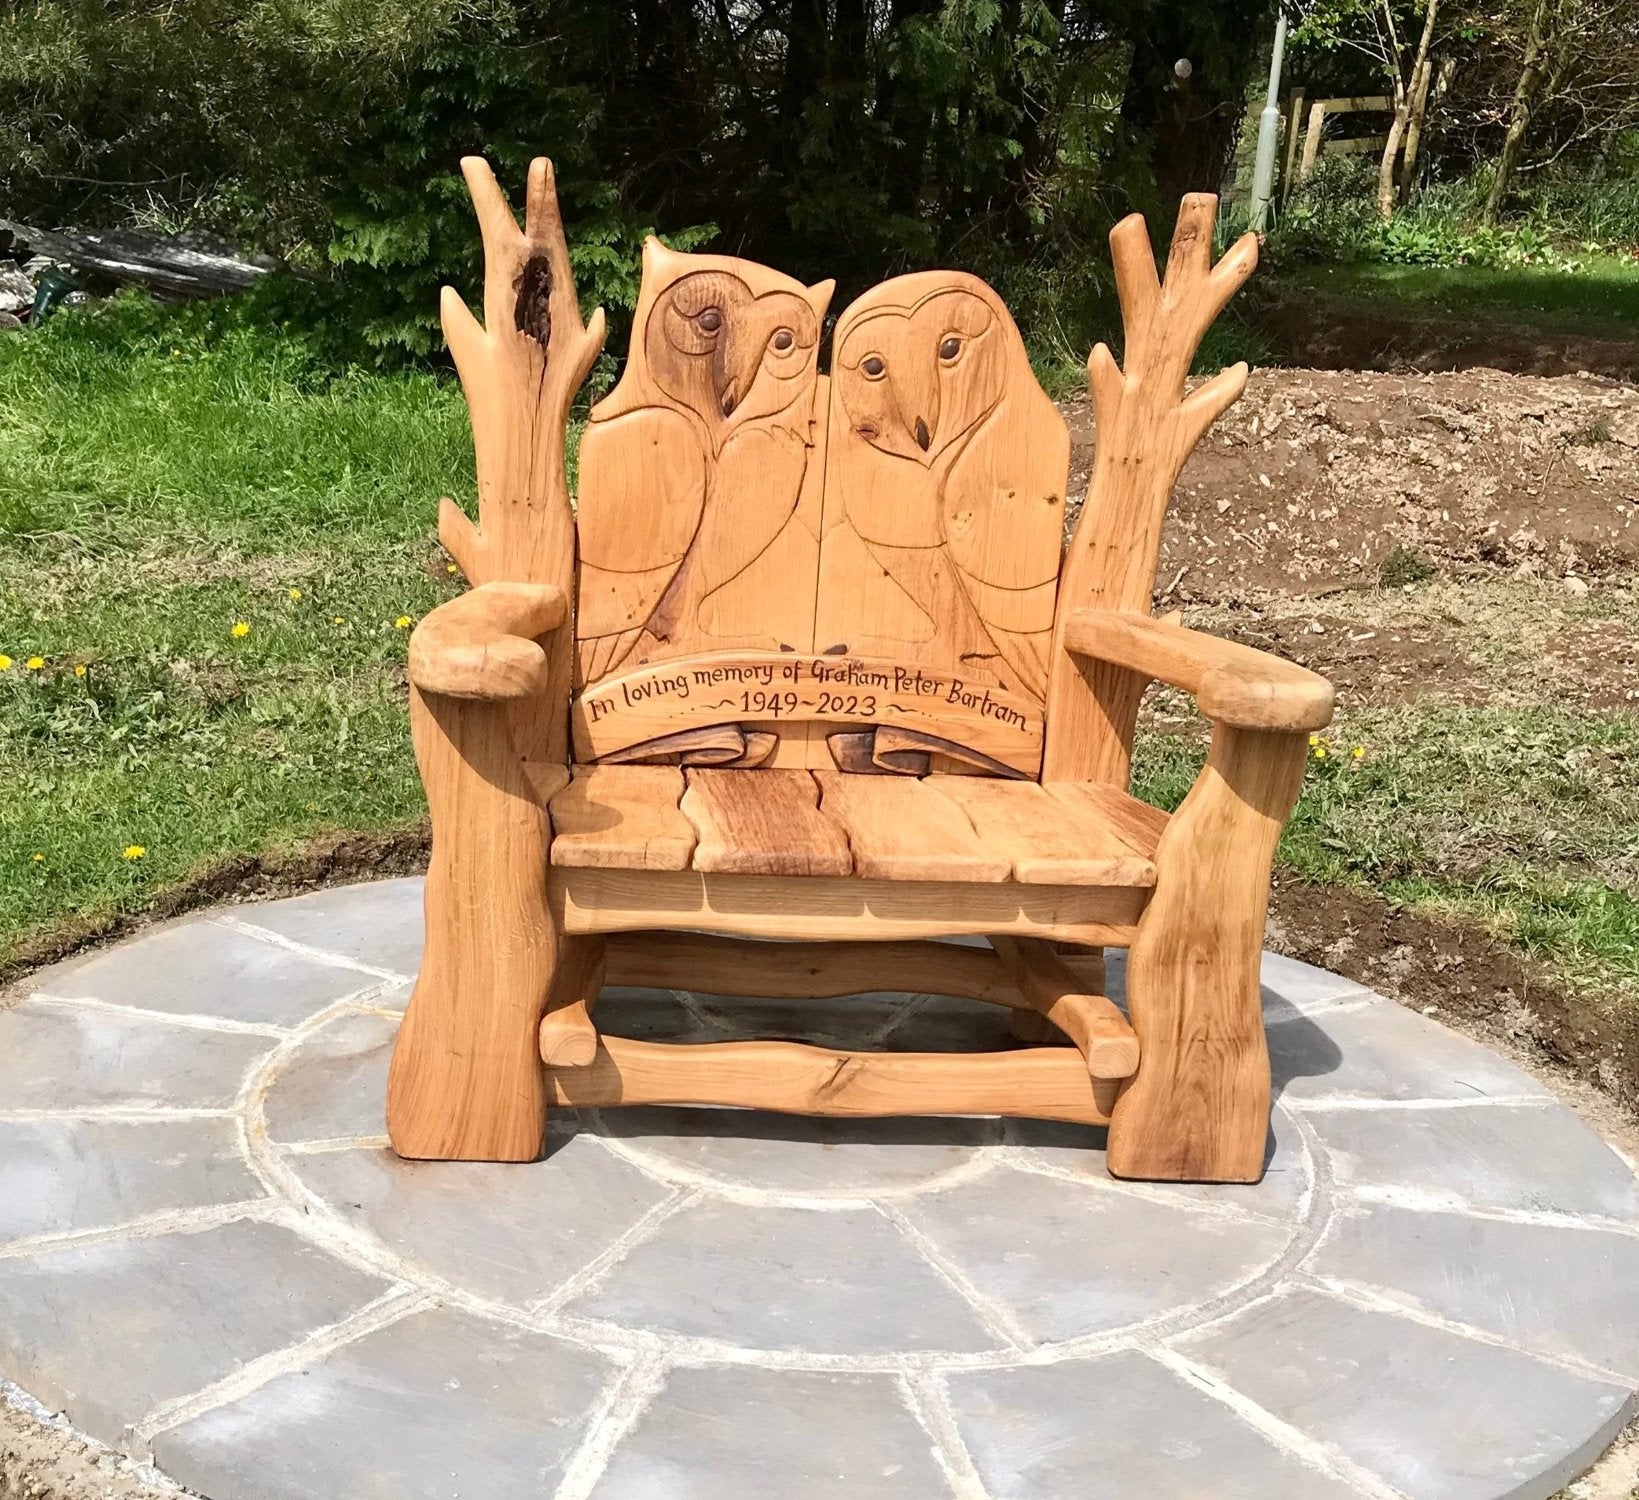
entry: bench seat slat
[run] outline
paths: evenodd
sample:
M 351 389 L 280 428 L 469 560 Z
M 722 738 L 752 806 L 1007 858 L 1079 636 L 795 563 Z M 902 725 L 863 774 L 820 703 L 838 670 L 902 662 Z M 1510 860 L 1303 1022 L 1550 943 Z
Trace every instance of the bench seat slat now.
M 761 769 L 752 771 L 690 769 L 680 807 L 697 832 L 693 868 L 700 872 L 759 875 L 846 876 L 852 872 L 852 859 L 846 832 L 819 808 L 819 790 L 811 774 L 802 770 Z
M 549 810 L 554 832 L 550 860 L 558 866 L 676 871 L 689 869 L 696 840 L 693 826 L 678 808 L 685 788 L 682 771 L 672 767 L 594 766 L 575 768 L 572 781 L 550 798 Z
M 938 779 L 941 793 L 965 812 L 982 844 L 1008 856 L 1014 880 L 1030 884 L 1152 886 L 1155 881 L 1153 854 L 1159 828 L 1153 837 L 1147 832 L 1142 803 L 1112 788 L 1072 788 L 1072 792 L 1091 790 L 1103 795 L 1056 797 L 1048 788 L 1032 783 L 952 776 Z M 1154 812 L 1163 827 L 1166 815 Z
M 941 796 L 934 782 L 891 776 L 820 772 L 813 773 L 821 793 L 821 810 L 843 828 L 852 850 L 854 874 L 873 879 L 1004 882 L 1011 874 L 1010 858 L 982 842 L 961 809 Z

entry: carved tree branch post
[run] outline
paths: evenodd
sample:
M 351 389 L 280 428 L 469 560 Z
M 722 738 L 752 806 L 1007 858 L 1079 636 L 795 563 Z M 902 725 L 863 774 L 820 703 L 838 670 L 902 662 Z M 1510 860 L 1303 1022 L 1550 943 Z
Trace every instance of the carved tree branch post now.
M 439 538 L 473 584 L 481 586 L 423 620 L 412 643 L 411 724 L 432 818 L 433 845 L 425 899 L 427 937 L 420 975 L 398 1038 L 389 1078 L 388 1125 L 394 1149 L 405 1157 L 518 1161 L 536 1158 L 544 1144 L 546 1100 L 537 1036 L 562 946 L 546 899 L 550 828 L 542 792 L 566 776 L 572 644 L 564 610 L 574 594 L 575 539 L 564 461 L 569 406 L 603 344 L 602 310 L 582 324 L 549 161 L 536 159 L 529 173 L 524 227 L 521 231 L 485 160 L 468 157 L 462 163 L 486 251 L 483 326 L 452 288 L 442 290 L 442 322 L 470 407 L 478 475 L 478 525 L 447 497 L 440 505 Z M 463 695 L 448 690 L 457 673 L 443 670 L 438 615 L 468 604 L 488 584 L 546 585 L 558 591 L 557 608 L 520 606 L 497 627 L 538 643 L 547 661 L 543 685 L 476 683 Z
M 1164 1180 L 1256 1181 L 1262 1174 L 1271 1084 L 1257 986 L 1270 869 L 1280 829 L 1297 796 L 1304 756 L 1303 735 L 1217 727 L 1205 773 L 1170 823 L 1156 854 L 1157 885 L 1128 958 L 1128 1000 L 1140 1047 L 1139 1071 L 1123 1085 L 1109 1129 L 1108 1164 L 1115 1175 Z M 1097 446 L 1089 493 L 1062 570 L 1043 780 L 1092 781 L 1126 787 L 1138 706 L 1148 680 L 1141 673 L 1064 650 L 1064 623 L 1077 607 L 1150 614 L 1164 515 L 1180 470 L 1198 440 L 1244 390 L 1249 370 L 1243 362 L 1224 370 L 1186 395 L 1186 381 L 1202 336 L 1257 264 L 1257 238 L 1248 233 L 1212 264 L 1216 197 L 1193 193 L 1182 201 L 1163 281 L 1158 275 L 1143 217 L 1131 215 L 1112 230 L 1111 244 L 1125 332 L 1123 365 L 1100 343 L 1089 358 L 1089 377 L 1097 419 Z

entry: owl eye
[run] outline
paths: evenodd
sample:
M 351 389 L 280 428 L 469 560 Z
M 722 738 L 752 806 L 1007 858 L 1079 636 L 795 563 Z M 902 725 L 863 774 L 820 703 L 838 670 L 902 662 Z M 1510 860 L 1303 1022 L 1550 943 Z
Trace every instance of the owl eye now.
M 723 320 L 721 310 L 713 306 L 703 309 L 696 317 L 696 322 L 703 331 L 709 333 L 716 333 L 721 329 Z
M 885 362 L 880 356 L 870 355 L 861 362 L 860 369 L 867 377 L 874 380 L 882 378 L 886 370 Z
M 945 338 L 939 346 L 938 353 L 941 360 L 947 362 L 954 361 L 960 353 L 962 345 L 960 339 L 953 335 Z
M 784 352 L 790 349 L 794 343 L 794 336 L 792 330 L 785 328 L 780 328 L 774 334 L 771 341 L 774 349 L 780 352 Z

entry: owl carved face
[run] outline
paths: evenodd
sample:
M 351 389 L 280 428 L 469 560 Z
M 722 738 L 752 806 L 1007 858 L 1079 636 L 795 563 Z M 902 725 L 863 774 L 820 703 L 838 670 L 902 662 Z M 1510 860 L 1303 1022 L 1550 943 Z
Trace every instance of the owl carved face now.
M 672 275 L 640 314 L 644 319 L 643 348 L 650 378 L 670 398 L 697 415 L 720 440 L 742 423 L 780 413 L 813 387 L 820 327 L 833 283 L 807 288 L 780 276 L 782 284 L 757 292 L 736 272 L 713 264 L 713 257 L 697 257 L 669 251 L 652 241 L 645 253 L 645 278 Z
M 905 304 L 878 304 L 840 329 L 835 362 L 837 384 L 852 428 L 872 448 L 929 467 L 994 409 L 1004 394 L 1008 331 L 984 296 L 966 286 L 950 287 L 947 273 L 940 288 Z

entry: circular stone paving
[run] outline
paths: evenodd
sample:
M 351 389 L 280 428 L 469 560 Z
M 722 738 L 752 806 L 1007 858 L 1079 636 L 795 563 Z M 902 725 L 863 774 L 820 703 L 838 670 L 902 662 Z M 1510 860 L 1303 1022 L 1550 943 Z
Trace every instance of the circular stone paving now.
M 651 1109 L 555 1116 L 546 1160 L 529 1166 L 402 1164 L 387 1150 L 382 1117 L 387 1058 L 420 946 L 420 882 L 391 881 L 197 916 L 40 975 L 0 1020 L 0 1373 L 97 1440 L 140 1457 L 210 1500 L 461 1497 L 1045 1500 L 1210 1495 L 1216 1500 L 1548 1496 L 1592 1461 L 1632 1412 L 1639 1379 L 1639 1182 L 1628 1165 L 1520 1069 L 1442 1027 L 1333 975 L 1273 956 L 1263 970 L 1277 1097 L 1270 1170 L 1256 1188 L 1114 1183 L 1093 1128 L 984 1120 L 815 1121 L 753 1113 Z M 1006 1046 L 1003 1011 L 940 997 L 875 994 L 837 1002 L 775 1002 L 639 990 L 606 992 L 598 1017 L 610 1032 L 688 1041 L 750 1033 L 914 1050 Z

